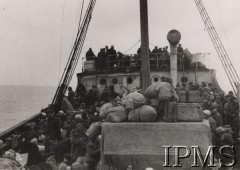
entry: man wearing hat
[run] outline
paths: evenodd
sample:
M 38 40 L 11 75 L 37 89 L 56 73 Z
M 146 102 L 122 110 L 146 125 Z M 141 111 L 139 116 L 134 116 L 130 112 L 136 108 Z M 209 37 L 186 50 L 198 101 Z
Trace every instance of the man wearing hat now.
M 210 108 L 211 113 L 211 117 L 215 120 L 217 128 L 218 127 L 223 125 L 223 123 L 222 117 L 217 111 L 217 107 L 214 105 L 213 104 Z

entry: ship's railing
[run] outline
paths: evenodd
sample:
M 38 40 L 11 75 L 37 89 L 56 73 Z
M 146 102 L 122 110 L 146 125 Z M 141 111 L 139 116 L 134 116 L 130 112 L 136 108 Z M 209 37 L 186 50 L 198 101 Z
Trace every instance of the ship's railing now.
M 107 71 L 111 72 L 126 71 L 126 72 L 131 71 L 138 71 L 140 70 L 142 65 L 141 58 L 141 54 L 118 54 L 116 55 L 110 55 L 103 57 L 94 57 L 96 56 L 91 57 L 83 58 L 83 72 L 86 71 L 98 71 L 102 72 Z M 169 70 L 170 68 L 170 55 L 166 53 L 150 53 L 149 58 L 150 69 L 153 70 Z M 204 62 L 200 59 L 200 55 L 194 55 L 193 54 L 191 58 L 184 57 L 183 53 L 179 53 L 177 54 L 178 58 L 178 69 L 181 70 L 187 70 L 193 68 L 206 68 L 205 61 Z

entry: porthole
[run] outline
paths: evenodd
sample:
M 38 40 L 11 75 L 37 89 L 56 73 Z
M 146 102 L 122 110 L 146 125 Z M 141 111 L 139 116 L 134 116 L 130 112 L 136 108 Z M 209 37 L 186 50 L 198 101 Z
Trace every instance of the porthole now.
M 102 85 L 106 85 L 106 79 L 100 79 L 100 84 Z
M 112 84 L 116 85 L 118 83 L 118 79 L 117 78 L 113 78 L 112 80 Z
M 133 82 L 133 81 L 132 77 L 127 77 L 127 84 L 132 84 Z
M 181 76 L 181 81 L 182 83 L 186 83 L 188 80 L 188 78 L 184 76 L 182 78 Z
M 157 78 L 156 76 L 154 79 L 154 82 L 158 82 L 159 80 L 158 76 Z

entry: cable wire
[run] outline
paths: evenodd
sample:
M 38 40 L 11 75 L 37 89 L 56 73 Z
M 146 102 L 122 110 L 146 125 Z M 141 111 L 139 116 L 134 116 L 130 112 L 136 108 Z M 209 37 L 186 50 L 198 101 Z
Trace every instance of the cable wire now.
M 65 6 L 65 0 L 64 0 L 62 14 L 62 28 L 61 32 L 60 47 L 60 56 L 59 67 L 58 82 L 60 82 L 60 77 L 61 67 L 62 53 L 62 49 L 63 35 L 64 20 Z
M 134 48 L 140 41 L 140 38 L 133 46 L 124 52 L 123 53 L 125 54 Z

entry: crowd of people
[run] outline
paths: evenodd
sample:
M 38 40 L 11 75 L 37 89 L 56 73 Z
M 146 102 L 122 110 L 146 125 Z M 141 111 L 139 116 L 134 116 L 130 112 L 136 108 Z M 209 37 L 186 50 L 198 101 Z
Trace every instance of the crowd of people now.
M 106 86 L 101 95 L 98 88 L 95 84 L 88 92 L 82 84 L 80 84 L 75 92 L 70 86 L 68 89 L 68 95 L 64 97 L 61 110 L 57 112 L 54 109 L 50 108 L 43 112 L 36 122 L 27 123 L 24 127 L 22 135 L 24 139 L 20 148 L 20 153 L 28 153 L 28 161 L 27 165 L 30 170 L 44 169 L 69 170 L 67 169 L 78 170 L 84 169 L 91 170 L 97 169 L 100 159 L 100 144 L 101 138 L 97 135 L 89 135 L 90 126 L 102 120 L 99 115 L 99 111 L 101 106 L 108 102 L 116 102 L 127 96 L 130 93 L 137 91 L 141 93 L 141 89 L 135 88 L 130 90 L 123 86 L 121 88 L 122 92 L 119 94 L 115 93 L 113 86 Z M 196 87 L 201 90 L 201 94 L 205 118 L 209 120 L 213 144 L 220 148 L 223 145 L 228 145 L 232 146 L 238 139 L 240 126 L 239 113 L 239 106 L 233 92 L 230 92 L 226 95 L 219 89 L 210 84 L 204 83 Z M 197 86 L 190 82 L 188 85 L 184 84 L 183 88 L 189 85 L 190 89 Z M 161 80 L 171 84 L 171 79 L 167 78 Z M 1 153 L 2 157 L 5 153 Z
M 203 107 L 205 115 L 208 117 L 210 124 L 211 130 L 213 134 L 213 142 L 215 142 L 219 141 L 218 137 L 228 137 L 229 144 L 233 144 L 233 142 L 238 140 L 240 127 L 239 122 L 239 105 L 237 99 L 232 91 L 229 91 L 228 94 L 224 94 L 224 92 L 218 89 L 213 87 L 212 84 L 203 84 L 204 88 L 202 89 L 202 93 Z M 224 128 L 226 132 L 229 132 L 228 136 L 220 135 L 219 132 L 221 131 L 222 134 Z
M 106 45 L 105 48 L 101 48 L 97 55 L 98 56 L 96 56 L 91 48 L 86 52 L 86 61 L 93 60 L 95 61 L 95 71 L 114 71 L 118 70 L 127 71 L 131 69 L 132 70 L 140 70 L 141 66 L 141 48 L 138 48 L 137 53 L 138 54 L 128 55 L 124 54 L 115 50 L 113 44 L 110 49 Z M 158 48 L 156 45 L 152 52 L 149 48 L 150 60 L 150 68 L 154 69 L 161 68 L 169 68 L 170 66 L 170 55 L 168 50 L 168 46 Z M 191 67 L 192 63 L 192 58 L 191 54 L 185 53 L 180 43 L 177 48 L 177 56 L 178 68 L 181 69 L 188 69 Z

